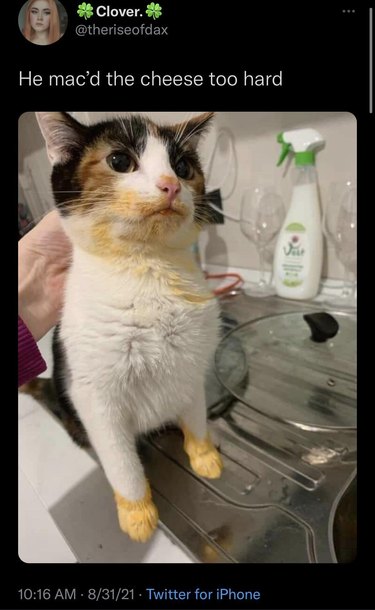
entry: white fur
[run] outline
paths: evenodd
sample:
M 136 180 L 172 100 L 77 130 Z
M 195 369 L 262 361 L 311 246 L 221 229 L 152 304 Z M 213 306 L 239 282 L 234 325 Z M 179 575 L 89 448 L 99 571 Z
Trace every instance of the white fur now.
M 61 328 L 61 333 L 71 374 L 69 393 L 101 461 L 112 487 L 127 499 L 135 500 L 143 497 L 146 488 L 143 470 L 135 449 L 135 438 L 137 434 L 151 430 L 169 422 L 181 419 L 197 437 L 202 438 L 206 435 L 206 408 L 204 392 L 204 376 L 218 341 L 218 307 L 214 299 L 202 304 L 189 303 L 174 295 L 162 277 L 156 278 L 151 274 L 138 278 L 129 270 L 115 272 L 110 263 L 76 248 L 66 291 L 66 302 Z M 197 271 L 191 278 L 195 284 L 200 283 L 203 291 L 207 290 L 204 280 Z

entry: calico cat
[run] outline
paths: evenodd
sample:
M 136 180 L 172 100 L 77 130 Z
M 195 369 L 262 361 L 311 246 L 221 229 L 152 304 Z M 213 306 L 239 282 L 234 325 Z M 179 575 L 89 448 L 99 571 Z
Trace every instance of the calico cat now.
M 57 366 L 54 377 L 59 403 L 56 409 L 61 417 L 76 422 L 71 434 L 83 444 L 89 440 L 98 455 L 115 496 L 120 526 L 133 540 L 146 541 L 157 526 L 158 515 L 136 448 L 136 437 L 173 421 L 180 426 L 184 435 L 184 447 L 194 471 L 201 476 L 215 478 L 221 475 L 222 461 L 207 434 L 204 379 L 219 338 L 219 309 L 192 254 L 191 245 L 195 242 L 204 216 L 204 179 L 197 153 L 197 143 L 213 117 L 210 112 L 177 125 L 159 126 L 147 118 L 135 115 L 87 126 L 82 125 L 66 113 L 39 112 L 37 117 L 52 165 L 52 187 L 64 227 L 73 244 L 73 261 L 68 275 L 62 320 L 55 334 L 54 353 Z

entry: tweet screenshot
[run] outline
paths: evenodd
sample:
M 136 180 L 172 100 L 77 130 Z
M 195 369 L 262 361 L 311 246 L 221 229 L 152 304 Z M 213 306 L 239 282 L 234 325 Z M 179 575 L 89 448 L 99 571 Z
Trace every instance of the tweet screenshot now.
M 6 120 L 11 128 L 11 211 L 17 213 L 18 349 L 17 421 L 7 413 L 14 440 L 7 454 L 9 530 L 6 546 L 7 570 L 0 605 L 4 610 L 237 609 L 365 609 L 373 607 L 366 569 L 373 550 L 368 540 L 371 485 L 367 451 L 357 477 L 357 452 L 369 445 L 371 406 L 356 386 L 360 355 L 357 316 L 358 270 L 367 268 L 366 306 L 373 295 L 371 260 L 371 235 L 360 240 L 357 228 L 357 191 L 367 212 L 373 205 L 370 162 L 373 133 L 373 9 L 337 4 L 280 5 L 133 0 L 129 1 L 15 0 L 7 26 L 18 58 L 12 60 L 10 108 Z M 357 401 L 364 407 L 357 419 Z

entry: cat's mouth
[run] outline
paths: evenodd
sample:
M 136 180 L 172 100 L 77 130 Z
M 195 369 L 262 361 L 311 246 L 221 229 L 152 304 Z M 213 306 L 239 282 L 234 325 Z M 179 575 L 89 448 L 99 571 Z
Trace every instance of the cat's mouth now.
M 169 216 L 178 215 L 184 217 L 188 214 L 186 206 L 180 201 L 176 201 L 171 204 L 165 204 L 157 206 L 150 210 L 145 214 L 147 217 L 152 216 L 159 216 L 157 215 L 165 216 Z
M 166 208 L 162 208 L 164 209 L 157 211 L 156 214 L 167 215 L 175 214 L 175 213 L 179 214 L 179 212 L 170 207 Z

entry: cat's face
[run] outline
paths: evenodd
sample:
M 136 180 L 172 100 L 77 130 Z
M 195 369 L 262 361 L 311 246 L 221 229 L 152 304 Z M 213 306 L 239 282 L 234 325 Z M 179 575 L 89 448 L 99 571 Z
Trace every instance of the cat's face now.
M 167 127 L 159 126 L 147 119 L 139 116 L 121 118 L 87 127 L 80 124 L 65 113 L 38 113 L 37 117 L 47 144 L 47 149 L 53 165 L 52 182 L 55 199 L 72 239 L 82 246 L 104 254 L 106 248 L 121 248 L 125 241 L 159 243 L 176 247 L 191 243 L 196 236 L 196 227 L 203 220 L 207 209 L 204 200 L 204 178 L 196 150 L 199 137 L 206 127 L 212 115 L 207 113 L 184 123 Z

